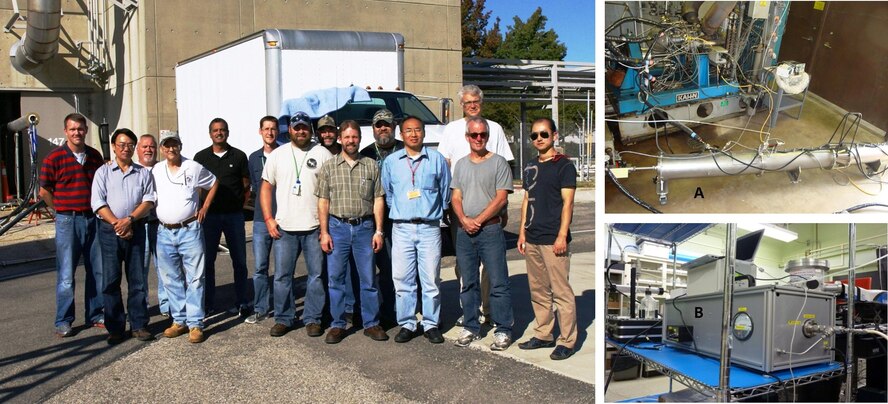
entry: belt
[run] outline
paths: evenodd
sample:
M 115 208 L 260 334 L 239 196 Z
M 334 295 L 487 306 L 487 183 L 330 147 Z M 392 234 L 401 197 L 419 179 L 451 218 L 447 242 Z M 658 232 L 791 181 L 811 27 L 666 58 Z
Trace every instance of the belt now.
M 439 221 L 437 220 L 428 220 L 420 218 L 412 218 L 414 219 L 392 220 L 393 223 L 400 223 L 421 224 L 429 224 L 434 223 Z
M 94 216 L 94 212 L 90 210 L 79 211 L 69 210 L 64 210 L 60 211 L 56 211 L 56 214 L 60 215 L 73 216 L 79 216 L 90 217 Z
M 330 215 L 343 223 L 348 223 L 349 225 L 356 226 L 367 220 L 369 220 L 373 218 L 373 216 L 371 215 L 355 218 L 342 218 L 334 215 Z
M 182 222 L 178 223 L 169 224 L 165 223 L 161 223 L 161 225 L 168 229 L 173 230 L 182 228 L 197 220 L 197 216 L 194 216 Z

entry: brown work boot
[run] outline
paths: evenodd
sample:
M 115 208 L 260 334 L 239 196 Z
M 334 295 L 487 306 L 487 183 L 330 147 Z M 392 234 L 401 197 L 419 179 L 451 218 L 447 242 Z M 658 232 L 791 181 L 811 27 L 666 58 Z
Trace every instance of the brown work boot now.
M 385 341 L 389 339 L 388 335 L 387 335 L 380 325 L 376 325 L 371 327 L 364 329 L 364 335 L 369 337 L 374 340 L 379 341 Z
M 319 324 L 315 323 L 311 323 L 306 325 L 306 331 L 308 336 L 311 337 L 318 337 L 322 335 L 323 335 L 323 330 L 321 326 Z
M 171 326 L 164 331 L 163 335 L 168 338 L 174 338 L 188 333 L 188 327 L 184 325 L 173 322 Z
M 345 336 L 345 330 L 337 327 L 332 327 L 334 328 L 329 329 L 326 335 L 325 340 L 326 344 L 337 344 L 343 340 Z
M 190 329 L 189 336 L 189 342 L 194 343 L 200 343 L 204 341 L 205 337 L 203 332 L 201 328 L 200 328 L 195 327 Z
M 143 328 L 132 331 L 132 335 L 137 339 L 140 341 L 149 341 L 154 340 L 154 335 L 149 332 L 147 328 Z
M 270 336 L 273 337 L 280 337 L 284 335 L 289 331 L 290 327 L 287 326 L 281 323 L 276 323 L 270 330 Z

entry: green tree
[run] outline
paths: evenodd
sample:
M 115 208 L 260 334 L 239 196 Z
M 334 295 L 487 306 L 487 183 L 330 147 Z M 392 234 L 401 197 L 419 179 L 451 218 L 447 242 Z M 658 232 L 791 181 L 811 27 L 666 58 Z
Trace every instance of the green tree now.
M 462 53 L 464 57 L 480 57 L 489 58 L 494 56 L 495 50 L 502 42 L 499 25 L 501 21 L 497 18 L 492 29 L 487 28 L 491 12 L 485 10 L 485 4 L 486 0 L 461 0 L 462 24 Z
M 554 60 L 562 61 L 566 55 L 567 51 L 566 45 L 558 40 L 558 34 L 552 29 L 546 29 L 547 18 L 542 13 L 542 8 L 538 7 L 534 13 L 524 22 L 517 16 L 513 17 L 513 25 L 509 26 L 502 44 L 495 53 L 496 58 L 517 59 Z

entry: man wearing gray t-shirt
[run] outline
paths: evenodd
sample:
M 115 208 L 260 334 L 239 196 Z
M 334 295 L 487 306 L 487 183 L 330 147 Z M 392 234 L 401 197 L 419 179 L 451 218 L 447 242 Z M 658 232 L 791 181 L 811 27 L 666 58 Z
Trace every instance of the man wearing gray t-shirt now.
M 452 183 L 452 206 L 459 223 L 456 238 L 456 259 L 461 269 L 462 283 L 460 298 L 463 307 L 478 307 L 480 302 L 479 267 L 481 263 L 489 273 L 491 316 L 495 324 L 494 341 L 489 348 L 493 350 L 506 350 L 510 345 L 513 316 L 506 258 L 505 240 L 501 220 L 501 212 L 506 206 L 508 193 L 512 192 L 511 172 L 506 159 L 488 150 L 489 126 L 484 118 L 470 116 L 467 120 L 465 136 L 471 150 L 469 155 L 456 163 Z M 464 313 L 464 328 L 456 342 L 456 346 L 466 346 L 480 338 L 480 324 L 477 311 L 468 309 Z

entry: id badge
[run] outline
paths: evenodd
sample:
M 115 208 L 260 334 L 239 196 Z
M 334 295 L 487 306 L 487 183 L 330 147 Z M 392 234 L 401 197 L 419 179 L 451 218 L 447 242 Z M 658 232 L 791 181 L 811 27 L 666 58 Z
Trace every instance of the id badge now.
M 407 192 L 407 196 L 409 200 L 415 199 L 420 197 L 420 192 L 418 189 L 414 189 Z
M 294 185 L 291 190 L 291 194 L 295 195 L 296 196 L 301 196 L 301 185 Z

